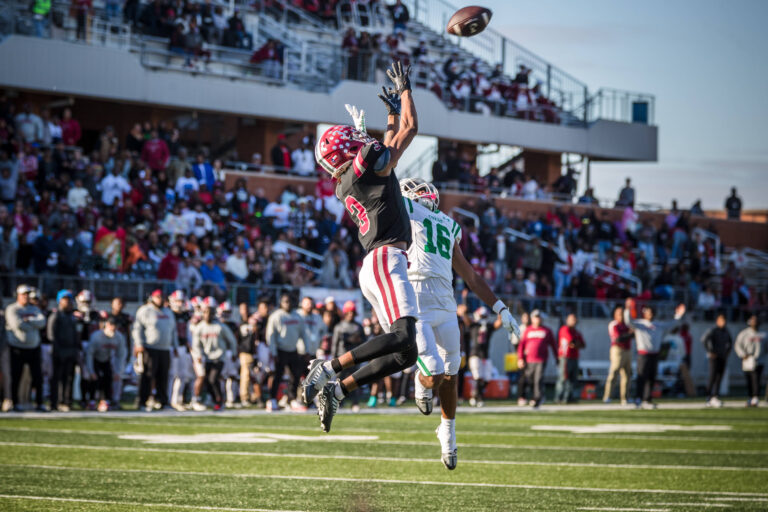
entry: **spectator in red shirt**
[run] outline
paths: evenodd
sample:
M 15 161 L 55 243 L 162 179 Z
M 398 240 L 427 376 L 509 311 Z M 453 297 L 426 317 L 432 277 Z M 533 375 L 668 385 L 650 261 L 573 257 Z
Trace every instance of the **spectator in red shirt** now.
M 160 263 L 158 269 L 157 278 L 160 279 L 175 281 L 178 275 L 180 261 L 181 261 L 179 256 L 180 252 L 179 246 L 173 245 Z
M 62 140 L 66 146 L 76 146 L 81 137 L 81 128 L 78 121 L 72 118 L 72 114 L 71 109 L 66 108 L 63 113 L 61 124 L 62 134 Z
M 579 350 L 585 348 L 585 343 L 582 335 L 576 328 L 578 319 L 575 313 L 569 313 L 566 318 L 566 323 L 560 329 L 558 335 L 558 345 L 559 373 L 555 393 L 555 401 L 559 403 L 573 402 L 574 398 L 574 391 L 578 384 L 578 368 Z
M 609 324 L 608 329 L 610 340 L 610 366 L 605 386 L 603 401 L 609 403 L 615 377 L 617 372 L 621 372 L 620 391 L 620 395 L 622 406 L 627 404 L 628 387 L 632 376 L 631 360 L 632 362 L 631 347 L 631 340 L 634 334 L 631 328 L 625 324 L 623 318 L 624 310 L 623 306 L 619 305 L 613 309 L 613 319 Z
M 531 324 L 525 331 L 518 346 L 518 367 L 524 370 L 526 380 L 533 385 L 533 397 L 530 403 L 534 408 L 538 408 L 542 400 L 542 386 L 544 370 L 547 362 L 549 349 L 556 358 L 557 350 L 553 333 L 550 329 L 542 325 L 541 312 L 537 308 L 531 312 Z
M 170 156 L 170 152 L 166 143 L 163 139 L 159 138 L 157 130 L 153 130 L 151 134 L 150 140 L 146 141 L 141 152 L 141 158 L 149 167 L 153 171 L 158 172 L 165 169 L 168 164 Z

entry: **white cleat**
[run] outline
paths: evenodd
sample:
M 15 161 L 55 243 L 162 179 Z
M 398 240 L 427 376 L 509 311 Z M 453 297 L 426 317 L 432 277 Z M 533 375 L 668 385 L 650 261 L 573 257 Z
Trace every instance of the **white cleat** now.
M 207 409 L 206 406 L 199 402 L 193 402 L 191 405 L 192 410 L 199 412 L 205 411 Z
M 335 377 L 335 372 L 327 370 L 324 365 L 324 361 L 320 359 L 313 359 L 308 366 L 309 371 L 301 387 L 301 398 L 305 405 L 311 404 L 315 398 L 329 381 Z
M 458 462 L 456 442 L 455 437 L 455 432 L 450 432 L 441 424 L 435 431 L 441 446 L 441 461 L 448 470 L 454 470 L 456 467 Z
M 658 408 L 657 404 L 650 402 L 646 401 L 642 401 L 639 408 L 647 410 L 653 410 Z

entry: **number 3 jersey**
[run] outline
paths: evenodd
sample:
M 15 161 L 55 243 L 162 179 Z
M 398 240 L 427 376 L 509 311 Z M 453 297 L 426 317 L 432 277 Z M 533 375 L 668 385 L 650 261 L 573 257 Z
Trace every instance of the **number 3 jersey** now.
M 375 141 L 363 147 L 354 159 L 350 168 L 340 176 L 336 191 L 337 196 L 344 204 L 349 214 L 358 227 L 359 241 L 368 252 L 379 247 L 403 241 L 411 245 L 411 227 L 397 178 L 393 170 L 388 176 L 378 175 L 377 171 L 383 170 L 389 163 L 389 150 L 379 142 Z
M 409 214 L 413 240 L 408 252 L 409 267 L 408 272 L 408 279 L 413 282 L 419 296 L 419 303 L 430 304 L 445 309 L 455 309 L 456 305 L 453 293 L 453 283 L 452 257 L 454 246 L 461 241 L 461 229 L 458 223 L 443 212 L 433 211 L 418 203 L 405 198 L 404 203 Z M 421 297 L 427 293 L 431 297 Z

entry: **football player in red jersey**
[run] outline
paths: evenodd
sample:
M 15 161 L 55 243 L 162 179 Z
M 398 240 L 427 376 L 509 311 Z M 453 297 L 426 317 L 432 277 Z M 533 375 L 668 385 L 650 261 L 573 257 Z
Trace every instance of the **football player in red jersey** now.
M 302 388 L 302 397 L 307 406 L 319 393 L 318 412 L 323 431 L 328 431 L 340 400 L 358 387 L 374 382 L 415 364 L 418 354 L 415 331 L 416 299 L 407 275 L 407 251 L 412 239 L 409 219 L 394 168 L 417 133 L 418 122 L 409 79 L 410 68 L 403 70 L 401 62 L 395 62 L 387 73 L 394 86 L 379 95 L 388 110 L 386 134 L 381 142 L 371 137 L 365 131 L 361 115 L 356 121 L 357 126 L 336 125 L 326 130 L 317 142 L 315 153 L 317 161 L 336 181 L 336 193 L 357 225 L 359 240 L 367 252 L 360 273 L 361 290 L 374 308 L 386 332 L 329 361 L 313 359 Z M 370 362 L 340 382 L 332 382 L 342 370 L 365 362 Z

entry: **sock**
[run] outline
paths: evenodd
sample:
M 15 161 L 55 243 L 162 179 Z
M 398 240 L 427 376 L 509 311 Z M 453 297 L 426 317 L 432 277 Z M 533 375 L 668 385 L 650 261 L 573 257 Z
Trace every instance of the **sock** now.
M 390 392 L 386 392 L 386 399 L 389 400 L 392 398 L 392 393 Z
M 448 419 L 441 416 L 441 428 L 445 429 L 449 434 L 449 448 L 451 451 L 456 448 L 455 427 L 455 419 Z
M 340 373 L 342 371 L 342 367 L 338 359 L 339 358 L 335 358 L 330 361 L 328 361 L 324 363 L 324 367 L 328 370 L 333 372 L 336 374 Z
M 341 400 L 345 398 L 347 396 L 348 392 L 345 387 L 343 383 L 340 381 L 336 383 L 336 384 L 334 392 L 337 399 Z

